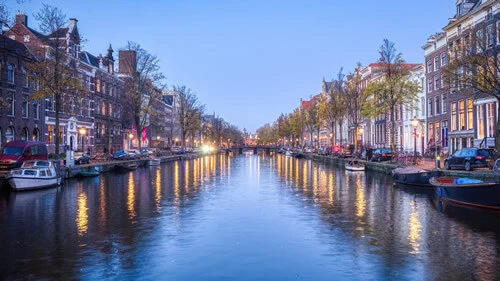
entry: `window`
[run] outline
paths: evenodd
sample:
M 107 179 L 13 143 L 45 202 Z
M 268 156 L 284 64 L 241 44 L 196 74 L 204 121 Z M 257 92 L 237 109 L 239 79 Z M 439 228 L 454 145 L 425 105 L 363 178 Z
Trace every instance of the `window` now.
M 95 132 L 96 136 L 94 137 L 98 138 L 102 138 L 101 137 L 100 129 L 101 123 L 96 123 Z
M 488 47 L 492 47 L 495 43 L 495 37 L 494 28 L 493 24 L 491 24 L 486 27 L 486 35 L 487 45 Z
M 55 110 L 54 105 L 54 101 L 52 97 L 46 97 L 45 100 L 46 105 L 45 106 L 47 111 L 53 111 Z
M 9 91 L 7 94 L 8 112 L 8 116 L 14 116 L 15 112 L 15 101 L 14 96 L 15 98 L 15 92 L 13 92 Z
M 39 120 L 39 104 L 37 100 L 36 100 L 34 101 L 33 102 L 33 116 L 34 120 Z
M 482 45 L 484 41 L 484 31 L 481 29 L 476 32 L 476 51 L 477 53 L 481 53 L 483 51 L 483 47 Z
M 85 88 L 88 90 L 90 90 L 90 77 L 89 75 L 85 75 Z
M 447 98 L 446 94 L 443 94 L 442 97 L 442 112 L 443 114 L 447 113 Z
M 427 91 L 428 93 L 432 92 L 433 88 L 433 80 L 431 76 L 428 82 L 428 91 Z
M 90 117 L 91 117 L 91 101 L 88 101 L 87 112 L 87 116 Z
M 437 75 L 433 78 L 435 78 L 435 88 L 436 90 L 440 88 L 441 87 L 440 82 L 440 77 L 441 76 Z
M 467 116 L 468 120 L 467 125 L 468 125 L 467 127 L 469 130 L 474 128 L 473 119 L 473 100 L 471 99 L 467 99 Z
M 466 101 L 462 100 L 460 101 L 459 102 L 459 120 L 458 129 L 460 130 L 464 130 L 465 128 L 465 102 Z
M 54 132 L 54 126 L 52 125 L 48 125 L 47 132 L 47 143 L 49 144 L 53 144 L 54 142 L 53 136 Z
M 477 115 L 478 133 L 478 137 L 479 139 L 483 139 L 485 136 L 485 126 L 484 105 L 478 105 L 477 108 Z
M 446 53 L 442 53 L 441 56 L 441 66 L 445 66 L 447 63 L 447 57 Z
M 425 99 L 426 98 L 422 97 L 420 102 L 421 102 L 420 108 L 422 109 L 422 116 L 425 116 L 426 115 L 425 110 Z
M 103 101 L 101 103 L 101 108 L 100 112 L 102 115 L 106 115 L 106 103 L 107 102 Z
M 439 58 L 437 55 L 434 59 L 434 67 L 436 71 L 439 69 Z
M 102 78 L 98 77 L 96 79 L 96 90 L 97 92 L 101 92 L 101 79 Z
M 24 97 L 23 95 L 22 106 L 22 117 L 24 118 L 28 118 L 28 111 L 29 97 L 25 95 Z
M 451 105 L 451 131 L 453 131 L 457 130 L 457 104 L 454 102 L 452 102 Z
M 28 78 L 27 73 L 24 67 L 20 70 L 22 71 L 23 87 L 27 87 L 25 88 L 29 87 Z
M 462 33 L 462 29 L 461 25 L 458 25 L 457 28 L 457 33 L 459 37 Z
M 433 114 L 433 99 L 431 98 L 429 98 L 428 103 L 428 116 L 432 116 Z
M 428 134 L 429 142 L 433 142 L 435 141 L 434 138 L 434 128 L 433 123 L 429 123 L 428 126 Z
M 439 95 L 435 97 L 435 115 L 439 115 L 440 113 L 440 97 Z
M 7 67 L 7 82 L 13 84 L 14 82 L 14 68 L 15 68 L 14 64 L 10 64 L 10 62 Z
M 431 59 L 429 62 L 428 60 L 427 73 L 429 73 L 433 72 L 433 64 Z
M 465 50 L 465 54 L 468 55 L 472 54 L 472 44 L 471 39 L 469 35 L 468 35 L 463 38 L 464 42 Z
M 441 141 L 441 133 L 440 122 L 436 122 L 435 125 L 435 140 L 436 142 Z
M 493 103 L 488 103 L 487 106 L 487 114 L 488 132 L 488 137 L 492 137 L 495 136 L 495 130 L 494 128 L 495 120 L 494 116 L 495 112 L 495 104 Z

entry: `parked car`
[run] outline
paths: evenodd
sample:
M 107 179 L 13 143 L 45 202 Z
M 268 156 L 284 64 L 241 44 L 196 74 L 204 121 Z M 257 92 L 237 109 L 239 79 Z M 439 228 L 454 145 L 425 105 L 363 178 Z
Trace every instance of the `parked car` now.
M 446 158 L 444 164 L 445 169 L 449 170 L 454 168 L 457 169 L 464 169 L 470 171 L 476 168 L 481 168 L 486 167 L 490 168 L 493 167 L 494 160 L 495 156 L 495 150 L 490 148 L 464 148 L 457 151 L 452 155 Z
M 179 147 L 172 147 L 172 153 L 175 154 L 184 154 L 185 152 L 185 150 L 183 148 Z
M 377 149 L 374 151 L 373 152 L 372 156 L 371 161 L 376 161 L 378 162 L 390 160 L 392 159 L 394 154 L 392 150 L 387 148 L 382 148 L 384 149 Z
M 129 158 L 129 155 L 127 151 L 121 150 L 117 150 L 117 151 L 113 153 L 113 159 L 118 160 L 124 160 Z
M 141 157 L 141 152 L 138 150 L 129 150 L 127 151 L 129 155 L 129 157 L 127 158 L 132 159 L 140 159 Z
M 89 154 L 82 152 L 74 152 L 73 156 L 74 160 L 74 164 L 76 165 L 85 164 L 89 164 L 91 158 Z

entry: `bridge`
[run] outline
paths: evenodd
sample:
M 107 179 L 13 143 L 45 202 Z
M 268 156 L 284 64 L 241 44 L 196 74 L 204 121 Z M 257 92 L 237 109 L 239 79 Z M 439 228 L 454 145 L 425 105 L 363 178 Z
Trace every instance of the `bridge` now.
M 244 151 L 246 151 L 250 150 L 254 152 L 254 154 L 258 154 L 258 150 L 263 150 L 267 153 L 265 154 L 269 154 L 272 152 L 277 152 L 280 148 L 276 146 L 266 145 L 260 145 L 252 146 L 248 145 L 244 145 L 242 146 L 232 146 L 228 149 L 226 149 L 226 153 L 229 153 L 229 151 L 238 151 L 239 154 L 243 154 Z

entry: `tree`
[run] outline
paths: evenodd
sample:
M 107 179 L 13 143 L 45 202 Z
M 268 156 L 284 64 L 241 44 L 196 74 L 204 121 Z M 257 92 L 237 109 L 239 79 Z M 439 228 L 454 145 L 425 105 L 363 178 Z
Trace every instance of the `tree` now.
M 275 143 L 278 139 L 275 128 L 269 124 L 265 124 L 265 125 L 257 129 L 256 133 L 257 133 L 258 140 L 258 144 L 260 144 Z
M 449 51 L 450 56 L 448 64 L 442 68 L 443 78 L 443 87 L 451 93 L 449 94 L 459 93 L 472 98 L 476 100 L 488 98 L 494 98 L 499 105 L 500 101 L 500 60 L 500 46 L 494 43 L 495 37 L 493 31 L 486 30 L 488 36 L 485 36 L 485 30 L 481 29 L 464 36 L 463 44 L 455 44 Z M 497 114 L 497 121 L 495 127 L 495 149 L 500 153 L 500 114 Z
M 301 137 L 303 131 L 305 127 L 305 118 L 302 112 L 299 108 L 296 108 L 290 115 L 289 119 L 291 132 L 294 137 L 297 138 Z M 297 141 L 296 145 L 300 144 Z
M 358 65 L 354 72 L 350 76 L 350 78 L 346 85 L 345 90 L 345 95 L 346 103 L 347 107 L 348 117 L 353 128 L 354 149 L 357 150 L 358 148 L 358 141 L 357 134 L 358 130 L 361 120 L 361 113 L 364 100 L 363 92 L 362 87 L 362 78 L 360 72 L 361 66 L 358 62 Z
M 30 50 L 34 57 L 33 62 L 27 65 L 27 74 L 31 81 L 36 81 L 38 85 L 34 90 L 32 97 L 33 100 L 45 98 L 54 102 L 55 118 L 55 152 L 57 156 L 59 155 L 60 135 L 60 114 L 65 102 L 71 103 L 81 101 L 81 97 L 89 93 L 82 87 L 82 83 L 77 68 L 77 56 L 75 52 L 68 51 L 70 43 L 78 45 L 80 41 L 72 42 L 66 41 L 66 34 L 61 30 L 67 23 L 66 17 L 59 8 L 44 4 L 41 10 L 34 16 L 39 22 L 39 28 L 41 32 L 48 35 L 43 46 L 34 47 Z
M 283 140 L 283 145 L 284 143 L 284 139 L 290 136 L 291 134 L 291 130 L 290 126 L 289 117 L 286 115 L 282 113 L 279 117 L 276 122 L 277 130 L 277 136 L 281 139 Z
M 201 104 L 196 95 L 184 86 L 174 86 L 173 89 L 177 94 L 175 98 L 176 98 L 176 103 L 177 117 L 179 124 L 181 132 L 182 140 L 181 139 L 182 146 L 185 146 L 185 140 L 188 135 L 198 132 L 201 128 L 201 116 L 204 111 L 204 105 Z
M 401 53 L 398 53 L 393 43 L 385 38 L 379 52 L 380 56 L 376 73 L 378 75 L 377 79 L 369 84 L 364 92 L 364 102 L 362 108 L 362 115 L 369 118 L 376 118 L 381 115 L 385 116 L 389 115 L 389 122 L 391 127 L 389 131 L 390 135 L 391 147 L 394 152 L 396 149 L 395 144 L 396 112 L 399 106 L 403 104 L 414 104 L 417 99 L 420 88 L 419 84 L 411 79 L 411 70 L 408 64 L 406 65 Z
M 134 42 L 129 42 L 125 50 L 130 51 L 135 56 L 130 56 L 128 60 L 122 60 L 119 62 L 127 65 L 121 66 L 121 69 L 127 69 L 127 73 L 120 73 L 127 75 L 124 77 L 125 83 L 125 97 L 124 101 L 128 110 L 124 113 L 128 113 L 136 126 L 136 137 L 138 141 L 139 150 L 141 147 L 141 136 L 144 129 L 150 125 L 150 121 L 159 118 L 159 113 L 154 106 L 162 97 L 165 86 L 164 82 L 165 77 L 160 70 L 159 60 L 156 56 L 149 53 L 138 44 Z
M 319 135 L 320 122 L 319 109 L 319 103 L 314 97 L 310 100 L 313 102 L 309 104 L 302 109 L 304 114 L 305 120 L 305 127 L 307 130 L 310 136 L 311 143 L 312 143 L 314 134 L 314 131 L 317 130 Z
M 336 139 L 335 132 L 335 128 L 338 123 L 341 129 L 347 112 L 345 90 L 344 88 L 345 84 L 345 76 L 342 72 L 342 67 L 338 74 L 336 79 L 332 81 L 333 87 L 330 88 L 326 96 L 322 96 L 320 104 L 320 114 L 323 120 L 329 124 L 327 125 L 331 125 L 330 130 L 332 133 L 332 140 Z M 340 130 L 340 139 L 342 139 L 342 130 Z

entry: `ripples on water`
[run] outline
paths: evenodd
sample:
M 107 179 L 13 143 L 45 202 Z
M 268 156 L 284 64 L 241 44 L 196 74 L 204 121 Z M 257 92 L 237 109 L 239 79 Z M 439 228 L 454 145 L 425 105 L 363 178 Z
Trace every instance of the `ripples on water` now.
M 281 156 L 218 156 L 164 164 L 159 167 L 143 168 L 127 173 L 108 173 L 97 178 L 71 179 L 61 188 L 29 192 L 3 192 L 0 196 L 0 280 L 32 279 L 89 280 L 500 280 L 499 214 L 448 205 L 444 207 L 434 200 L 432 192 L 422 192 L 413 188 L 393 187 L 391 178 L 377 173 L 349 172 L 340 167 Z

